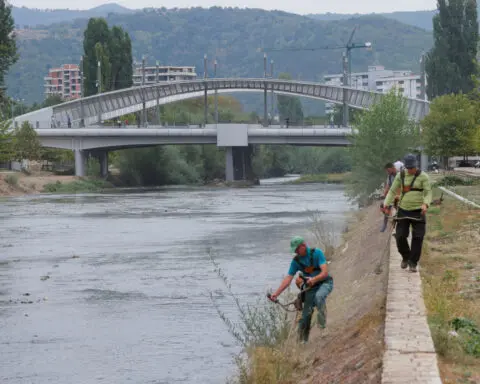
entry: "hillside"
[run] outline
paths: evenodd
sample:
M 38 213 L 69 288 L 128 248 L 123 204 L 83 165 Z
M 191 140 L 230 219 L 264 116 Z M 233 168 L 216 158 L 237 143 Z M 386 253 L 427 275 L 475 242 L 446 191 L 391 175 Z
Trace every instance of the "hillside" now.
M 410 25 L 430 31 L 433 30 L 432 19 L 436 12 L 436 10 L 426 10 L 424 11 L 409 11 L 375 14 L 371 14 L 371 16 L 382 16 L 405 24 Z M 327 21 L 335 21 L 361 17 L 361 14 L 349 14 L 327 13 L 325 14 L 309 14 L 308 16 L 316 20 Z
M 374 48 L 371 52 L 359 49 L 352 53 L 352 70 L 365 70 L 369 64 L 382 64 L 389 68 L 418 70 L 418 61 L 422 50 L 428 50 L 432 43 L 432 35 L 426 31 L 378 16 L 366 16 L 355 19 L 331 22 L 317 21 L 307 17 L 282 12 L 251 9 L 214 8 L 207 9 L 197 8 L 179 10 L 148 10 L 132 15 L 110 14 L 107 18 L 109 25 L 122 25 L 132 36 L 134 56 L 137 60 L 146 53 L 148 63 L 153 64 L 157 58 L 162 64 L 195 65 L 198 73 L 203 73 L 203 54 L 208 53 L 210 64 L 215 55 L 219 61 L 218 76 L 263 76 L 263 54 L 258 50 L 263 47 L 313 47 L 336 46 L 345 44 L 355 24 L 359 25 L 355 41 L 371 41 Z M 10 95 L 23 98 L 28 102 L 41 101 L 43 96 L 43 77 L 50 67 L 69 62 L 78 63 L 82 52 L 83 32 L 88 20 L 78 20 L 69 23 L 57 24 L 42 28 L 19 31 L 19 42 L 20 60 L 10 71 L 7 82 Z M 341 50 L 318 50 L 297 52 L 270 52 L 269 59 L 275 60 L 275 72 L 290 72 L 295 79 L 323 81 L 323 74 L 341 72 Z
M 54 9 L 52 10 L 34 9 L 23 7 L 12 7 L 12 12 L 17 28 L 34 27 L 40 25 L 47 25 L 60 22 L 68 22 L 79 18 L 102 17 L 106 17 L 110 13 L 121 13 L 126 14 L 135 12 L 135 11 L 121 6 L 115 3 L 109 3 L 87 10 Z
M 432 18 L 437 12 L 436 8 L 435 10 L 413 11 L 401 11 L 389 13 L 371 14 L 385 17 L 389 19 L 392 19 L 402 23 L 410 25 L 430 31 L 433 30 Z M 328 13 L 323 14 L 309 14 L 308 16 L 316 20 L 329 21 L 335 21 L 356 18 L 362 15 L 357 14 L 348 14 Z M 480 4 L 478 4 L 477 9 L 480 18 Z

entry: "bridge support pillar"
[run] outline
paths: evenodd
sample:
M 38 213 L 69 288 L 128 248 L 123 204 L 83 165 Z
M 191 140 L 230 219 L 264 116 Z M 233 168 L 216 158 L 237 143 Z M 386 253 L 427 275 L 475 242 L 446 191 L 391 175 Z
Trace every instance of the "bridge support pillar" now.
M 85 174 L 86 152 L 86 151 L 76 149 L 78 150 L 74 150 L 75 164 L 75 176 L 85 177 Z
M 107 177 L 108 175 L 108 151 L 101 151 L 103 152 L 99 152 L 97 156 L 100 166 L 100 171 L 101 177 Z
M 225 154 L 226 156 L 225 161 L 226 159 L 225 168 L 225 177 L 227 182 L 234 181 L 234 170 L 233 151 L 233 147 L 226 147 Z

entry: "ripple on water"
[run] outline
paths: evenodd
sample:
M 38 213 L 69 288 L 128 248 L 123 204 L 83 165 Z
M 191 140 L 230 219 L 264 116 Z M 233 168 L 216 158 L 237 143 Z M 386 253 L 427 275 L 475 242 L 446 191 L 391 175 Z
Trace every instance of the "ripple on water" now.
M 246 189 L 168 188 L 146 191 L 131 190 L 119 193 L 66 196 L 39 196 L 8 200 L 2 207 L 5 220 L 0 221 L 0 238 L 10 245 L 0 251 L 0 295 L 3 301 L 20 297 L 28 290 L 35 302 L 29 305 L 5 305 L 0 311 L 0 353 L 2 357 L 1 381 L 11 384 L 89 383 L 102 382 L 221 384 L 235 369 L 232 356 L 240 351 L 218 315 L 215 306 L 235 323 L 239 319 L 233 298 L 214 270 L 210 257 L 214 257 L 230 281 L 233 290 L 241 302 L 259 306 L 266 304 L 264 294 L 267 289 L 276 286 L 289 267 L 288 240 L 292 234 L 303 233 L 308 237 L 309 211 L 319 211 L 321 218 L 340 224 L 342 214 L 349 206 L 339 186 L 299 185 L 271 185 Z M 49 298 L 37 303 L 36 298 Z M 41 280 L 47 274 L 49 279 Z

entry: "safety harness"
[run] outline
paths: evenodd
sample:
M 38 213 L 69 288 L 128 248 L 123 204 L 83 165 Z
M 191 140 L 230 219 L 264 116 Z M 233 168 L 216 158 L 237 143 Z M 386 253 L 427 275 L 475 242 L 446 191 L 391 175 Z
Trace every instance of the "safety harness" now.
M 405 172 L 403 169 L 400 173 L 401 181 L 402 193 L 401 197 L 402 197 L 407 193 L 411 191 L 417 191 L 422 192 L 424 188 L 414 188 L 413 186 L 417 178 L 421 173 L 421 170 L 417 170 L 414 175 L 414 177 L 412 181 L 409 186 L 405 186 Z
M 303 273 L 311 274 L 315 271 L 321 271 L 321 269 L 319 266 L 317 267 L 314 266 L 314 253 L 316 249 L 317 248 L 310 248 L 310 261 L 308 266 L 300 262 L 300 256 L 298 255 L 295 256 L 294 259 L 300 267 Z

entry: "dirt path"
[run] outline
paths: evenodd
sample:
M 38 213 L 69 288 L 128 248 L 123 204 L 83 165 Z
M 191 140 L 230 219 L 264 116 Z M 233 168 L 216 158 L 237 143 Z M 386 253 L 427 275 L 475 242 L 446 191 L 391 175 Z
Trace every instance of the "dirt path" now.
M 29 194 L 33 194 L 42 192 L 45 185 L 50 183 L 54 183 L 58 181 L 63 182 L 61 183 L 70 182 L 80 178 L 73 176 L 61 176 L 46 172 L 37 172 L 31 175 L 26 175 L 20 172 L 0 172 L 0 196 L 19 196 Z
M 333 258 L 330 269 L 334 278 L 334 290 L 327 303 L 328 313 L 327 332 L 322 333 L 316 326 L 312 331 L 311 340 L 302 352 L 303 365 L 295 382 L 304 384 L 309 383 L 336 383 L 343 384 L 380 383 L 381 379 L 384 345 L 383 341 L 386 293 L 388 278 L 388 259 L 389 233 L 379 233 L 383 219 L 376 204 L 361 212 L 360 221 L 352 226 L 346 236 L 347 243 L 343 247 L 344 252 L 337 253 Z

